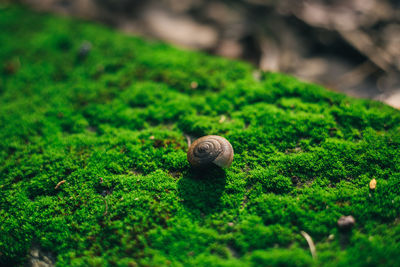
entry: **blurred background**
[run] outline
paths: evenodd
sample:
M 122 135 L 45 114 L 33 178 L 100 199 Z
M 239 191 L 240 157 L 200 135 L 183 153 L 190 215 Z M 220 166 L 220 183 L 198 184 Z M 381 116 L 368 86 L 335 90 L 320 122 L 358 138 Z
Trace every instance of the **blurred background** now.
M 352 96 L 375 99 L 385 102 L 400 109 L 400 0 L 224 0 L 77 0 L 17 0 L 40 11 L 49 11 L 102 22 L 127 33 L 165 41 L 184 48 L 203 51 L 220 56 L 245 60 L 263 70 L 276 71 L 292 74 L 304 80 L 320 83 L 333 90 L 340 91 Z

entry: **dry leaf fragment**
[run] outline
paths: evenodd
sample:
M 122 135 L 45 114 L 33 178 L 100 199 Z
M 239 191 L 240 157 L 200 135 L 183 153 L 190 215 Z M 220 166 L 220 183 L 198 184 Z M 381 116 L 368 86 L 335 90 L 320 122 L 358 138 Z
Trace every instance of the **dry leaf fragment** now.
M 377 182 L 375 178 L 371 180 L 369 184 L 369 188 L 372 190 L 375 190 L 376 188 L 376 186 Z

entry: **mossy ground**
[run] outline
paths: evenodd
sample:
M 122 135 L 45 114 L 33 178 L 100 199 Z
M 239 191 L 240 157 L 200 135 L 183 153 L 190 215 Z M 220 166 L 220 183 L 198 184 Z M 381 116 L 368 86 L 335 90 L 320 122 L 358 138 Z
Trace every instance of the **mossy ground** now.
M 262 73 L 260 79 L 253 78 L 254 68 L 244 63 L 178 50 L 167 45 L 122 35 L 98 25 L 35 13 L 19 8 L 3 7 L 0 12 L 0 265 L 18 265 L 26 263 L 29 249 L 36 247 L 55 256 L 58 266 L 166 266 L 394 266 L 400 263 L 400 112 L 378 102 L 353 99 L 278 73 Z M 199 137 L 208 134 L 222 135 L 230 141 L 235 151 L 233 166 L 226 170 L 215 169 L 205 173 L 193 173 L 186 159 L 187 145 L 185 135 Z M 351 233 L 338 232 L 337 221 L 340 216 L 352 214 L 358 222 Z M 313 261 L 306 241 L 299 231 L 306 231 L 315 241 L 318 258 Z M 80 47 L 86 40 L 93 45 L 86 57 L 79 54 Z M 370 193 L 368 183 L 374 177 L 377 181 L 377 189 Z

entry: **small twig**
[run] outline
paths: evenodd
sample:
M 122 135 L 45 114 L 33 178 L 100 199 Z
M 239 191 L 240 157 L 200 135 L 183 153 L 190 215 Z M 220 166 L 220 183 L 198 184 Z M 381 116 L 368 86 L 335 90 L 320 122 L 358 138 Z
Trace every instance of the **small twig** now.
M 247 204 L 248 200 L 248 198 L 247 194 L 245 194 L 243 200 L 241 204 L 241 209 L 243 210 L 244 209 L 246 204 Z
M 310 235 L 307 233 L 303 231 L 300 232 L 302 235 L 306 240 L 309 246 L 311 254 L 314 260 L 315 259 L 317 258 L 316 252 L 316 249 L 313 241 Z
M 185 135 L 187 142 L 189 148 L 191 144 L 191 139 L 189 135 L 185 134 Z
M 108 212 L 108 206 L 106 198 L 105 197 L 103 198 L 105 205 L 105 213 L 104 211 L 103 216 L 106 216 Z
M 61 181 L 56 185 L 54 189 L 58 189 L 59 187 L 60 186 L 66 182 L 66 180 L 63 180 Z
M 253 189 L 254 185 L 250 185 L 252 186 L 248 186 L 246 190 L 246 192 L 244 196 L 243 200 L 241 204 L 241 210 L 243 210 L 248 202 L 249 195 L 248 195 L 251 190 Z
M 343 39 L 349 43 L 356 49 L 361 53 L 365 55 L 368 59 L 381 69 L 386 72 L 390 72 L 392 67 L 391 65 L 390 54 L 376 45 L 368 34 L 360 30 L 345 31 L 337 28 L 338 33 L 342 36 Z

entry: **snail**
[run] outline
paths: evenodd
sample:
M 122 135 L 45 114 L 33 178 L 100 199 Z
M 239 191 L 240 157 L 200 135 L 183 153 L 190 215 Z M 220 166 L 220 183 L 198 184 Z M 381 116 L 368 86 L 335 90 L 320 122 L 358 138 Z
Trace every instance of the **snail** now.
M 220 136 L 213 135 L 209 135 L 200 138 L 194 141 L 190 146 L 187 154 L 187 158 L 190 164 L 194 167 L 199 168 L 209 166 L 213 164 L 223 168 L 228 168 L 231 164 L 233 160 L 234 152 L 232 147 L 228 140 Z

